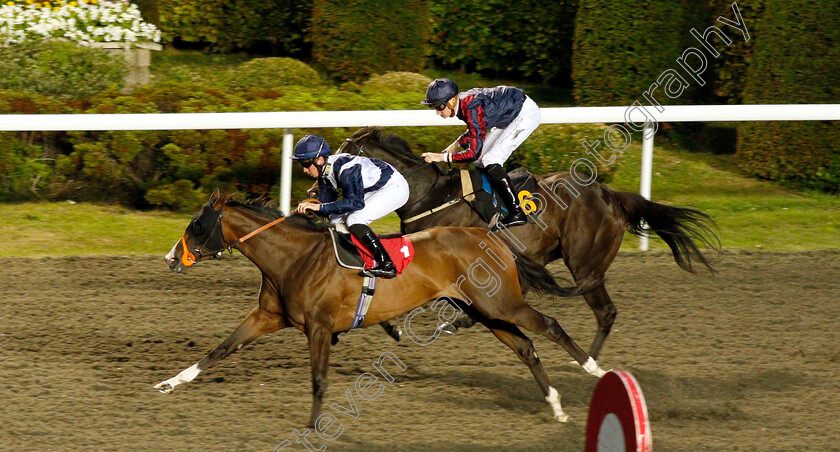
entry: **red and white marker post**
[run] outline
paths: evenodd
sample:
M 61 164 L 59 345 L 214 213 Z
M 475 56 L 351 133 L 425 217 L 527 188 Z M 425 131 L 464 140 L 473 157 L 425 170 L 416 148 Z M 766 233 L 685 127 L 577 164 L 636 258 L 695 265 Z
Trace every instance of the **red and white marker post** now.
M 645 400 L 639 384 L 630 373 L 623 371 L 611 371 L 602 377 L 595 389 L 590 405 L 587 427 L 585 452 L 652 452 L 652 438 Z

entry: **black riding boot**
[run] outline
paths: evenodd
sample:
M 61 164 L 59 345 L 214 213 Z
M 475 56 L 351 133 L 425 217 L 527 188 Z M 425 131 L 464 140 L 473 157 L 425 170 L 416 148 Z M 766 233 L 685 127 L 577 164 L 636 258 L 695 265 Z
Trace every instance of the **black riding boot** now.
M 396 269 L 390 257 L 382 245 L 375 233 L 366 225 L 357 224 L 349 227 L 350 231 L 370 250 L 374 258 L 378 263 L 377 267 L 363 271 L 370 276 L 389 278 L 394 278 L 397 274 Z
M 523 225 L 527 223 L 527 217 L 522 210 L 516 197 L 511 180 L 500 165 L 494 164 L 486 168 L 487 173 L 491 180 L 501 200 L 504 204 L 508 212 L 506 217 L 498 221 L 494 229 L 498 229 L 500 226 L 507 228 L 515 226 Z

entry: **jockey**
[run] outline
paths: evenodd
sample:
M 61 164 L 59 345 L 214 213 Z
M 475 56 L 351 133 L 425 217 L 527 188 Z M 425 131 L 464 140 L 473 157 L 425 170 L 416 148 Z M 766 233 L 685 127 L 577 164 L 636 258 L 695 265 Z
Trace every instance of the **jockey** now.
M 425 153 L 421 155 L 427 163 L 440 162 L 451 162 L 460 163 L 473 162 L 478 169 L 487 175 L 508 211 L 508 215 L 498 223 L 497 227 L 511 227 L 527 223 L 527 218 L 520 206 L 507 173 L 503 165 L 510 156 L 540 124 L 540 110 L 536 103 L 519 89 L 508 86 L 500 86 L 492 88 L 476 88 L 459 93 L 457 85 L 447 77 L 430 82 L 423 104 L 434 108 L 439 116 L 446 118 L 456 117 L 467 123 L 468 129 L 451 145 L 441 153 Z
M 392 278 L 396 276 L 396 268 L 376 235 L 368 225 L 372 222 L 403 206 L 409 198 L 409 186 L 401 174 L 391 165 L 380 160 L 345 154 L 330 155 L 330 148 L 324 139 L 317 135 L 306 135 L 296 144 L 292 158 L 299 161 L 307 175 L 318 179 L 320 204 L 311 202 L 301 202 L 296 209 L 296 213 L 319 212 L 330 215 L 332 223 L 345 223 L 351 233 L 361 241 L 372 253 L 374 258 L 378 263 L 377 267 L 364 271 L 370 276 L 378 276 Z M 338 199 L 338 189 L 343 191 L 343 199 Z

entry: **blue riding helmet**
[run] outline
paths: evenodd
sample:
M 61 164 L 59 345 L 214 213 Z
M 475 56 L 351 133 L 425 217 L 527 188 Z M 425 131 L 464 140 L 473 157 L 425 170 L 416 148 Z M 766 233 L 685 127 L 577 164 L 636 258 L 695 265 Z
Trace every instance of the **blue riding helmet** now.
M 321 156 L 325 156 L 329 155 L 331 151 L 329 146 L 322 136 L 308 134 L 300 139 L 295 146 L 293 155 L 291 158 L 296 160 L 313 159 Z
M 427 89 L 425 98 L 420 104 L 431 106 L 435 106 L 443 104 L 451 98 L 457 95 L 459 91 L 458 86 L 451 80 L 447 78 L 443 78 L 437 79 L 430 83 Z

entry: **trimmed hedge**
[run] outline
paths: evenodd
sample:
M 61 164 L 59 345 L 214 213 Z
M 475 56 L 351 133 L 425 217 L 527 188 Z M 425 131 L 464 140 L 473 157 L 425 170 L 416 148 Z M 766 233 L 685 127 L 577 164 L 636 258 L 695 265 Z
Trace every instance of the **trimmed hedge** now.
M 388 72 L 384 74 L 373 76 L 363 83 L 363 89 L 371 91 L 385 91 L 396 92 L 419 93 L 424 94 L 429 85 L 433 80 L 423 75 L 411 72 Z
M 494 76 L 505 75 L 539 80 L 545 83 L 562 86 L 570 86 L 571 60 L 571 47 L 574 30 L 574 21 L 578 0 L 525 0 L 517 2 L 502 0 L 440 0 L 432 3 L 431 11 L 432 25 L 429 54 L 438 66 L 446 68 L 461 68 Z
M 708 25 L 705 0 L 654 0 L 642 3 L 619 0 L 592 0 L 581 3 L 577 12 L 572 63 L 572 78 L 574 85 L 574 96 L 579 104 L 588 106 L 628 105 L 637 100 L 647 105 L 642 95 L 663 71 L 669 69 L 680 69 L 676 61 L 687 47 L 697 45 L 688 31 L 692 28 L 705 29 Z M 684 104 L 703 97 L 703 92 L 698 89 L 696 82 L 691 81 L 691 87 L 672 103 Z M 658 99 L 664 106 L 669 99 L 661 94 Z M 711 71 L 707 69 L 705 75 L 710 75 Z
M 767 0 L 765 13 L 758 26 L 752 64 L 748 69 L 744 97 L 744 103 L 840 103 L 840 5 L 836 2 L 814 2 L 802 0 Z M 737 154 L 740 166 L 753 175 L 763 178 L 787 182 L 828 191 L 840 191 L 840 126 L 837 122 L 762 122 L 740 124 Z
M 752 60 L 753 48 L 757 38 L 757 25 L 763 13 L 766 0 L 754 0 L 750 2 L 739 2 L 738 6 L 750 35 L 750 41 L 746 42 L 732 34 L 731 29 L 725 31 L 738 44 L 731 46 L 716 59 L 714 68 L 716 76 L 714 83 L 714 94 L 723 102 L 730 104 L 741 104 L 743 100 L 743 93 L 747 69 Z M 715 22 L 718 17 L 722 16 L 729 19 L 733 18 L 732 0 L 709 0 L 711 13 L 710 23 Z M 726 28 L 717 23 L 719 27 Z
M 291 85 L 308 86 L 318 86 L 324 83 L 317 71 L 306 64 L 291 58 L 257 58 L 240 65 L 236 70 L 229 74 L 227 86 L 234 88 L 261 88 L 266 89 Z
M 297 1 L 271 2 L 252 0 L 225 1 L 221 0 L 161 0 L 153 6 L 143 4 L 143 10 L 151 14 L 150 19 L 158 25 L 162 32 L 164 40 L 170 42 L 178 40 L 201 45 L 212 51 L 226 51 L 246 49 L 270 50 L 272 54 L 301 55 L 308 53 L 308 45 L 304 41 L 305 31 L 308 26 L 312 5 L 312 0 Z
M 312 59 L 332 75 L 341 80 L 358 80 L 373 74 L 378 74 L 388 71 L 418 71 L 424 67 L 429 8 L 429 0 L 358 0 L 350 3 L 339 0 L 314 0 L 310 38 L 313 45 Z
M 277 194 L 282 160 L 283 129 L 255 129 L 249 130 L 116 131 L 35 134 L 9 133 L 2 137 L 0 165 L 0 199 L 11 200 L 39 197 L 52 200 L 65 199 L 118 202 L 137 208 L 160 207 L 181 210 L 193 210 L 217 187 L 253 196 Z M 266 82 L 249 83 L 238 89 L 219 89 L 220 82 L 204 85 L 191 82 L 162 83 L 143 86 L 126 95 L 111 92 L 92 97 L 88 103 L 65 103 L 26 93 L 0 92 L 0 113 L 37 113 L 42 112 L 115 113 L 342 110 L 417 109 L 428 79 L 417 73 L 391 73 L 375 77 L 359 85 L 348 83 L 343 88 L 327 85 L 314 86 L 276 85 Z M 539 173 L 568 170 L 570 162 L 585 155 L 579 144 L 583 138 L 598 139 L 604 132 L 603 126 L 594 125 L 540 126 L 511 159 L 509 169 L 522 164 Z M 401 127 L 390 130 L 407 140 L 416 152 L 438 151 L 449 145 L 463 130 L 459 127 Z M 323 135 L 335 150 L 356 128 L 294 130 L 296 138 L 310 132 Z M 301 199 L 313 181 L 296 169 L 293 194 Z M 599 167 L 599 180 L 607 181 L 611 168 Z M 405 92 L 385 88 L 382 84 L 405 87 Z
M 85 99 L 102 91 L 121 88 L 124 84 L 124 78 L 127 72 L 126 64 L 123 58 L 110 55 L 101 50 L 78 45 L 72 42 L 60 40 L 26 42 L 5 47 L 0 46 L 0 89 L 39 94 L 66 99 Z

